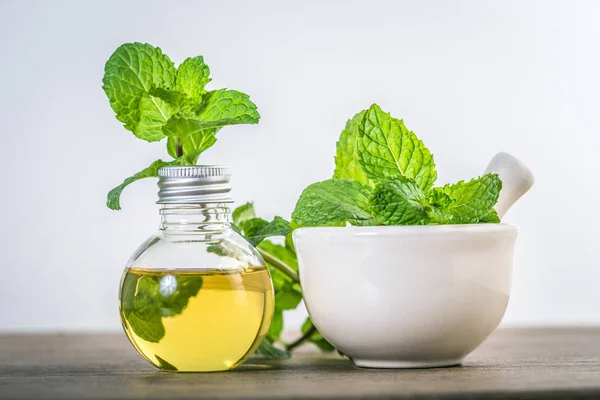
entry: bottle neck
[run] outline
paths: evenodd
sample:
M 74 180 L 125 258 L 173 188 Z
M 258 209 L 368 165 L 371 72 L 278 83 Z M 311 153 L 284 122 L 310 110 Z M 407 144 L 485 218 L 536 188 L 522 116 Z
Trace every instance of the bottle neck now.
M 190 234 L 197 233 L 220 232 L 230 227 L 230 211 L 228 203 L 207 203 L 205 204 L 163 204 L 160 209 L 161 220 L 160 229 L 168 233 L 181 233 Z

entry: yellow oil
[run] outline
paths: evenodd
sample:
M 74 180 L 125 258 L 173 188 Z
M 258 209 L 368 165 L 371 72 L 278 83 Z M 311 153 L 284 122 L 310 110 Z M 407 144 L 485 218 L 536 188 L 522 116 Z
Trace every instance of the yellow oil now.
M 230 272 L 198 270 L 163 270 L 130 268 L 125 270 L 120 289 L 120 310 L 122 323 L 128 337 L 138 352 L 154 365 L 164 370 L 191 371 L 219 371 L 231 369 L 245 361 L 257 348 L 268 331 L 273 314 L 274 300 L 270 276 L 266 267 L 253 267 L 249 269 Z

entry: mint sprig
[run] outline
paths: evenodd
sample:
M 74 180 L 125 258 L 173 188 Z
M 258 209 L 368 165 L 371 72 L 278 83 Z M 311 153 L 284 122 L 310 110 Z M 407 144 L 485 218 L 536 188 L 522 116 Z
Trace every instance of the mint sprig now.
M 313 342 L 322 349 L 333 350 L 332 346 L 320 335 L 312 325 L 303 327 L 301 336 L 295 341 L 291 343 L 287 343 L 280 337 L 284 327 L 284 311 L 296 309 L 302 300 L 302 293 L 298 276 L 298 262 L 291 238 L 291 232 L 297 225 L 291 224 L 280 217 L 276 217 L 270 222 L 257 217 L 252 203 L 247 203 L 235 209 L 232 215 L 235 228 L 249 241 L 257 246 L 258 250 L 264 258 L 272 278 L 275 297 L 275 305 L 273 318 L 267 335 L 256 352 L 258 356 L 269 358 L 285 359 L 290 357 L 290 351 L 304 342 Z M 285 236 L 284 244 L 277 244 L 265 239 L 274 236 Z
M 292 215 L 293 221 L 301 226 L 390 225 L 456 224 L 479 223 L 496 223 L 500 221 L 494 209 L 502 186 L 500 179 L 496 174 L 488 174 L 474 179 L 440 187 L 433 187 L 437 178 L 436 167 L 433 156 L 420 139 L 400 121 L 384 111 L 374 103 L 368 110 L 361 111 L 348 121 L 337 142 L 334 178 L 309 185 L 302 193 Z
M 346 125 L 336 145 L 335 168 L 333 177 L 341 179 L 349 179 L 367 186 L 373 186 L 371 181 L 363 169 L 358 158 L 358 144 L 360 137 L 360 126 L 366 111 L 362 111 L 346 122 Z
M 204 149 L 200 148 L 186 153 L 182 156 L 170 161 L 156 160 L 149 166 L 137 173 L 125 179 L 123 183 L 114 188 L 108 193 L 107 200 L 107 206 L 114 210 L 120 210 L 120 196 L 125 187 L 134 182 L 141 179 L 158 176 L 158 169 L 164 166 L 177 165 L 193 165 L 196 161 L 198 157 Z
M 158 168 L 165 165 L 195 165 L 199 156 L 217 141 L 216 133 L 224 126 L 239 124 L 257 124 L 260 118 L 256 105 L 250 100 L 248 95 L 235 90 L 221 89 L 206 92 L 206 85 L 211 81 L 209 68 L 205 63 L 202 56 L 187 58 L 177 69 L 169 58 L 160 48 L 140 43 L 127 43 L 116 49 L 107 62 L 103 79 L 103 88 L 117 119 L 123 123 L 125 128 L 139 138 L 149 142 L 159 141 L 167 138 L 167 152 L 174 159 L 169 161 L 158 160 L 127 179 L 120 185 L 110 191 L 107 200 L 107 206 L 114 210 L 120 210 L 120 194 L 126 186 L 140 179 L 157 176 Z

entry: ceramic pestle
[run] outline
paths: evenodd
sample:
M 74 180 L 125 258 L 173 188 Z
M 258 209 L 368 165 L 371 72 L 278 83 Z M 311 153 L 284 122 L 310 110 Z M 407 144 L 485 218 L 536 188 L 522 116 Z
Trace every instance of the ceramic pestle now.
M 514 156 L 504 152 L 500 152 L 493 157 L 486 168 L 485 173 L 497 173 L 502 181 L 502 189 L 495 207 L 499 217 L 502 218 L 509 208 L 524 194 L 534 185 L 534 177 L 532 172 L 524 163 Z

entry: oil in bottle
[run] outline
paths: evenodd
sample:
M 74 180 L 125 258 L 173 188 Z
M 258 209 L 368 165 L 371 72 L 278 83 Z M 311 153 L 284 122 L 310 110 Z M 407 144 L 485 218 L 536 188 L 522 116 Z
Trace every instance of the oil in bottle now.
M 247 269 L 225 270 L 201 270 L 179 269 L 169 270 L 134 268 L 127 268 L 124 273 L 120 291 L 120 313 L 123 326 L 129 339 L 139 352 L 152 364 L 162 369 L 184 371 L 211 371 L 228 370 L 240 364 L 253 353 L 267 333 L 273 313 L 274 300 L 269 271 L 264 267 L 252 267 Z

